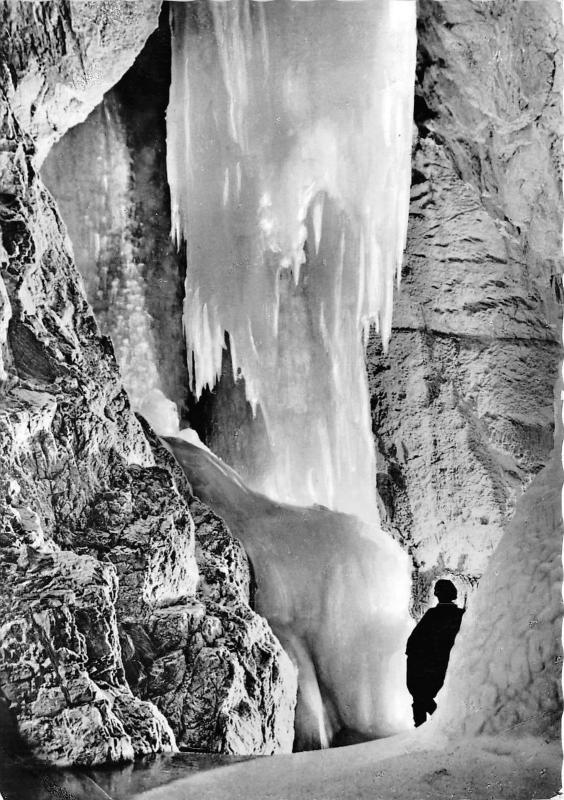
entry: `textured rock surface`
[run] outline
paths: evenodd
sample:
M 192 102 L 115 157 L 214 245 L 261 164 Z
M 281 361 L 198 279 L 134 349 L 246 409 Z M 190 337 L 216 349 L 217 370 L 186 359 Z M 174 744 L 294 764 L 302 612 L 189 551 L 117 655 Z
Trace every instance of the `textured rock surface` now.
M 228 606 L 195 601 L 188 605 L 159 610 L 149 622 L 150 636 L 155 648 L 155 657 L 149 672 L 147 692 L 169 721 L 176 734 L 179 745 L 188 749 L 237 754 L 252 753 L 268 754 L 291 751 L 294 736 L 293 719 L 297 686 L 296 673 L 289 659 L 273 636 L 267 622 L 249 609 L 247 602 L 239 601 Z
M 135 756 L 174 748 L 174 737 L 166 721 L 153 705 L 134 698 L 126 682 L 121 661 L 115 607 L 117 584 L 115 569 L 89 557 L 67 552 L 42 554 L 30 549 L 29 557 L 21 556 L 15 564 L 2 560 L 3 620 L 0 632 L 0 681 L 3 693 L 17 714 L 20 733 L 36 755 L 50 762 L 65 765 L 127 760 Z
M 225 669 L 212 684 L 209 665 L 194 655 L 190 683 L 183 696 L 187 705 L 198 680 L 207 687 L 197 695 L 204 711 L 214 702 L 225 719 L 223 726 L 202 717 L 189 743 L 194 746 L 200 733 L 203 746 L 216 750 L 271 752 L 291 742 L 295 676 L 271 631 L 248 607 L 248 575 L 230 579 L 224 590 L 218 585 L 234 561 L 247 568 L 240 548 L 224 530 L 225 564 L 211 524 L 206 523 L 199 560 L 211 552 L 206 581 L 210 609 L 195 599 L 197 568 L 189 484 L 173 464 L 158 463 L 143 428 L 130 409 L 109 340 L 101 335 L 73 264 L 68 237 L 53 201 L 36 174 L 33 143 L 5 103 L 0 118 L 1 241 L 0 246 L 0 343 L 2 362 L 0 393 L 0 452 L 1 690 L 9 699 L 23 738 L 35 754 L 60 763 L 112 761 L 174 747 L 174 734 L 154 704 L 138 695 L 151 693 L 147 687 L 155 653 L 145 625 L 164 605 L 182 617 L 184 606 L 196 605 L 206 613 L 194 623 L 212 658 L 221 651 Z M 167 674 L 151 674 L 158 697 L 169 687 Z M 26 6 L 41 21 L 52 5 Z M 219 619 L 232 626 L 219 643 Z M 239 593 L 232 611 L 223 605 L 236 589 Z M 2 70 L 7 94 L 12 71 Z M 245 666 L 253 658 L 253 674 L 248 676 Z M 56 38 L 59 28 L 45 28 Z M 207 513 L 198 506 L 203 525 Z
M 419 55 L 416 115 L 418 129 L 414 152 L 409 236 L 401 288 L 394 304 L 394 331 L 387 356 L 373 335 L 368 346 L 368 367 L 378 466 L 378 485 L 387 522 L 410 547 L 416 572 L 415 607 L 426 601 L 432 580 L 439 575 L 463 575 L 463 590 L 482 573 L 521 492 L 546 462 L 553 443 L 553 389 L 560 353 L 561 268 L 560 245 L 561 205 L 557 142 L 561 124 L 561 73 L 556 55 L 561 44 L 560 11 L 557 3 L 467 2 L 438 3 L 424 0 L 419 6 Z
M 8 98 L 20 126 L 35 139 L 40 162 L 53 144 L 70 127 L 82 121 L 101 100 L 104 93 L 115 84 L 131 64 L 157 23 L 161 0 L 141 0 L 121 2 L 70 0 L 63 2 L 28 3 L 22 0 L 8 0 L 0 5 L 0 49 L 3 59 L 9 68 L 2 77 L 3 91 Z
M 449 666 L 449 677 L 439 699 L 436 725 L 452 733 L 477 734 L 541 735 L 545 738 L 559 739 L 561 734 L 562 694 L 562 515 L 561 494 L 563 475 L 560 454 L 556 453 L 550 464 L 539 474 L 517 504 L 515 515 L 493 556 L 463 623 Z
M 130 629 L 139 627 L 154 607 L 187 601 L 194 593 L 197 573 L 194 549 L 194 526 L 189 509 L 168 470 L 155 466 L 152 451 L 135 417 L 131 414 L 108 343 L 96 334 L 96 326 L 84 298 L 80 295 L 68 254 L 64 250 L 55 212 L 34 180 L 37 195 L 27 207 L 17 202 L 19 227 L 4 205 L 4 234 L 7 262 L 12 312 L 7 360 L 10 370 L 0 406 L 4 492 L 1 562 L 22 559 L 28 548 L 40 552 L 72 547 L 86 562 L 92 554 L 113 563 L 120 578 L 116 600 L 108 605 L 108 613 L 118 613 L 124 646 Z M 199 680 L 205 683 L 199 694 L 225 718 L 224 727 L 202 716 L 186 745 L 203 747 L 231 752 L 272 752 L 281 747 L 291 748 L 295 677 L 290 664 L 268 628 L 240 598 L 232 636 L 221 644 L 225 669 L 211 681 L 212 664 L 200 657 L 191 667 L 192 680 L 182 691 L 187 703 Z M 56 760 L 89 761 L 119 759 L 169 746 L 174 737 L 156 709 L 127 693 L 119 696 L 100 722 L 98 739 L 83 738 L 84 753 L 74 751 L 60 741 L 66 734 L 70 739 L 89 726 L 97 705 L 96 681 L 84 663 L 84 681 L 89 677 L 95 687 L 75 705 L 68 726 L 45 726 L 37 708 L 18 699 L 18 673 L 8 661 L 1 686 L 11 688 L 25 739 L 39 753 Z M 230 559 L 243 557 L 229 537 L 225 563 L 221 563 L 218 541 L 214 541 L 204 590 L 221 598 L 217 582 L 230 571 Z M 111 711 L 123 725 L 122 744 L 104 748 L 104 736 L 113 731 Z M 202 622 L 213 630 L 213 619 L 230 613 L 210 600 L 212 608 Z M 34 690 L 53 681 L 50 668 L 35 675 Z M 15 587 L 22 579 L 21 571 L 7 571 L 5 585 Z M 46 298 L 58 297 L 60 313 L 70 315 L 64 324 Z M 254 675 L 244 682 L 246 656 L 254 658 Z M 167 684 L 162 678 L 159 686 L 147 688 L 147 697 L 157 696 Z M 249 695 L 254 699 L 254 715 L 244 713 L 244 703 Z M 128 737 L 124 719 L 139 720 L 132 727 L 136 738 Z M 263 720 L 262 712 L 269 712 L 272 732 Z M 58 616 L 52 623 L 53 632 L 63 621 Z M 203 538 L 213 538 L 208 525 Z M 139 722 L 153 714 L 144 727 Z M 248 586 L 248 576 L 238 580 Z M 121 662 L 119 648 L 113 656 Z M 22 260 L 20 253 L 34 254 Z
M 96 324 L 77 282 L 61 223 L 26 154 L 26 139 L 13 151 L 3 152 L 1 273 L 11 307 L 3 356 L 6 369 L 0 400 L 2 507 L 3 635 L 2 690 L 11 700 L 24 738 L 37 754 L 61 763 L 117 760 L 174 746 L 174 736 L 156 708 L 133 697 L 123 678 L 115 618 L 116 577 L 111 565 L 97 568 L 91 557 L 59 551 L 79 545 L 76 536 L 82 514 L 88 516 L 98 492 L 111 487 L 120 471 L 138 464 L 141 482 L 154 462 L 149 446 L 128 406 L 108 341 L 98 335 Z M 6 138 L 13 138 L 16 126 L 7 114 L 4 119 Z M 106 677 L 97 658 L 116 662 Z M 100 606 L 101 616 L 95 620 L 88 617 L 94 603 Z M 147 562 L 141 584 L 155 579 Z M 196 570 L 193 551 L 187 554 L 187 569 Z M 27 583 L 21 581 L 30 562 L 35 566 Z M 28 659 L 31 665 L 29 675 L 20 665 Z M 88 646 L 101 652 L 95 657 L 88 653 Z
M 157 467 L 147 468 L 133 467 L 113 470 L 111 485 L 103 486 L 92 498 L 90 507 L 81 520 L 83 526 L 76 532 L 73 544 L 82 552 L 92 552 L 111 561 L 116 567 L 119 578 L 118 612 L 123 619 L 142 619 L 149 609 L 184 601 L 195 593 L 198 574 L 194 551 L 194 524 L 186 504 L 169 473 Z
M 248 560 L 240 542 L 232 536 L 224 522 L 195 497 L 191 497 L 189 505 L 196 532 L 196 555 L 200 577 L 195 598 L 184 604 L 159 609 L 150 617 L 141 634 L 150 653 L 142 667 L 147 677 L 139 688 L 141 696 L 151 698 L 167 717 L 176 735 L 179 746 L 190 749 L 237 754 L 253 753 L 268 754 L 291 751 L 294 737 L 294 713 L 297 689 L 297 676 L 295 668 L 264 620 L 250 609 L 251 579 Z M 150 436 L 159 464 L 169 470 L 179 483 L 184 480 L 184 474 L 172 456 Z

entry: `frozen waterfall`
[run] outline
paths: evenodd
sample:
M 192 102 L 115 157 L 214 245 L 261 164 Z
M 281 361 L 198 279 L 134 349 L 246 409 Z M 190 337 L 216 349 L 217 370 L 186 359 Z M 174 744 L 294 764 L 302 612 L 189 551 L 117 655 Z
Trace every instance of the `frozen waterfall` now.
M 407 611 L 410 593 L 409 557 L 392 538 L 352 516 L 317 507 L 306 508 L 277 503 L 246 487 L 237 474 L 211 453 L 180 438 L 166 438 L 169 446 L 182 466 L 196 494 L 226 521 L 233 533 L 241 539 L 252 562 L 256 583 L 255 604 L 257 612 L 264 616 L 298 668 L 299 691 L 296 712 L 296 749 L 326 747 L 343 728 L 371 739 L 389 735 L 411 726 L 410 701 L 405 684 L 405 645 L 411 624 Z
M 172 80 L 168 113 L 168 177 L 171 190 L 173 231 L 178 242 L 186 241 L 188 263 L 184 315 L 190 378 L 196 394 L 214 383 L 220 371 L 225 330 L 230 335 L 234 368 L 244 375 L 249 400 L 263 410 L 272 449 L 270 470 L 255 487 L 279 500 L 300 504 L 321 503 L 331 508 L 375 519 L 375 470 L 364 361 L 363 334 L 374 320 L 385 342 L 390 334 L 393 285 L 398 276 L 407 225 L 415 48 L 415 3 L 410 0 L 365 0 L 361 2 L 300 2 L 243 0 L 172 3 Z

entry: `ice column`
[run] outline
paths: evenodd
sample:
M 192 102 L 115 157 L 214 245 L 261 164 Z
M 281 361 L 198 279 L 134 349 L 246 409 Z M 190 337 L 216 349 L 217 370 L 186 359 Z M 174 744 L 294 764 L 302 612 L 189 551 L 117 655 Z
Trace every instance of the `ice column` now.
M 271 468 L 256 488 L 282 500 L 303 504 L 318 503 L 366 517 L 374 516 L 375 470 L 364 359 L 363 334 L 374 320 L 385 342 L 390 334 L 393 285 L 398 276 L 407 225 L 415 49 L 415 5 L 413 0 L 364 0 L 360 2 L 307 2 L 236 0 L 217 2 L 172 3 L 172 80 L 168 113 L 168 175 L 171 192 L 174 237 L 186 241 L 188 263 L 184 317 L 191 380 L 198 393 L 219 374 L 225 329 L 231 334 L 234 368 L 243 372 L 250 402 L 261 404 L 273 449 Z

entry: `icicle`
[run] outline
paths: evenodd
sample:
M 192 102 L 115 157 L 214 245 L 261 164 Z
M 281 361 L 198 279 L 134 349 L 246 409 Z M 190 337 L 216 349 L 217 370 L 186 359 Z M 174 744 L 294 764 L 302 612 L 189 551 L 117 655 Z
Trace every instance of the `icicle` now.
M 172 79 L 168 114 L 168 165 L 174 236 L 187 242 L 185 326 L 190 363 L 193 355 L 197 392 L 219 372 L 224 330 L 228 331 L 253 406 L 261 405 L 273 451 L 271 468 L 255 488 L 275 490 L 278 499 L 300 503 L 316 502 L 367 517 L 376 515 L 374 496 L 375 470 L 363 348 L 370 321 L 378 322 L 385 345 L 390 333 L 393 286 L 398 277 L 407 224 L 415 48 L 415 3 L 411 0 L 385 0 L 357 3 L 257 3 L 252 0 L 232 0 L 228 3 L 197 1 L 197 7 L 173 3 Z
M 315 254 L 317 255 L 319 251 L 319 247 L 321 239 L 322 229 L 323 203 L 323 196 L 314 203 L 313 212 L 314 240 L 315 242 Z

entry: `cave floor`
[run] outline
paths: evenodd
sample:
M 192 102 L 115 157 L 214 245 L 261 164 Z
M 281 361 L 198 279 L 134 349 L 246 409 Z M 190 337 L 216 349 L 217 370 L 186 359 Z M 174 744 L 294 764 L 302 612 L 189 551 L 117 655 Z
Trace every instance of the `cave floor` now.
M 496 737 L 433 743 L 427 737 L 410 734 L 386 740 L 330 750 L 259 759 L 196 774 L 168 785 L 135 795 L 135 800 L 443 800 L 540 800 L 555 797 L 560 789 L 562 757 L 560 744 L 531 738 L 507 740 Z
M 142 758 L 132 763 L 87 769 L 62 769 L 54 767 L 45 767 L 24 756 L 8 755 L 0 750 L 0 800 L 82 800 L 130 800 L 155 787 L 164 790 L 169 783 L 182 780 L 201 770 L 215 770 L 222 766 L 234 764 L 243 760 L 248 761 L 250 757 L 189 753 L 179 753 Z
M 147 759 L 118 768 L 90 770 L 86 772 L 58 770 L 43 771 L 9 768 L 5 760 L 0 766 L 0 796 L 7 800 L 49 800 L 56 797 L 68 800 L 238 800 L 547 800 L 556 796 L 561 785 L 562 750 L 559 743 L 530 738 L 515 739 L 493 738 L 460 739 L 455 741 L 439 740 L 420 730 L 387 739 L 329 750 L 253 759 L 191 754 L 178 754 Z

